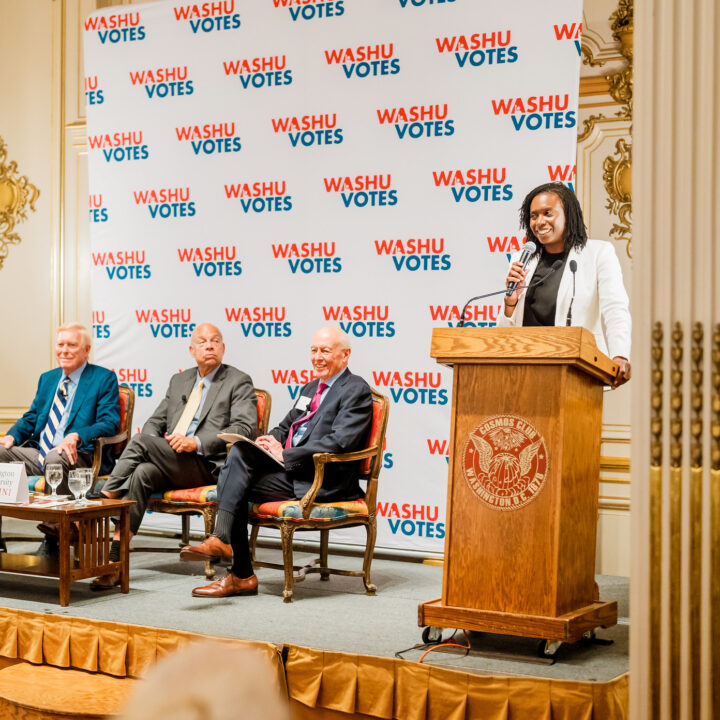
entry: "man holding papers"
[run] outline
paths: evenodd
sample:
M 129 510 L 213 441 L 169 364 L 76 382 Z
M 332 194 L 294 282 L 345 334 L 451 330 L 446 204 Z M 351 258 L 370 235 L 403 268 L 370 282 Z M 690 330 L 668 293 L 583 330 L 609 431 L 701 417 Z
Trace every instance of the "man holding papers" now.
M 257 438 L 256 444 L 241 441 L 232 447 L 218 480 L 218 511 L 214 534 L 197 546 L 187 546 L 180 551 L 182 560 L 232 560 L 231 570 L 219 580 L 193 590 L 193 595 L 199 597 L 220 597 L 257 594 L 257 580 L 252 567 L 247 531 L 248 502 L 264 502 L 301 498 L 310 488 L 314 475 L 313 454 L 322 452 L 343 453 L 360 449 L 367 437 L 372 417 L 372 397 L 369 385 L 347 368 L 351 350 L 348 336 L 338 327 L 323 327 L 313 335 L 310 351 L 315 379 L 303 387 L 295 404 L 280 424 L 267 435 Z M 320 503 L 356 499 L 364 495 L 358 483 L 358 463 L 337 463 L 326 467 L 324 483 L 316 498 Z

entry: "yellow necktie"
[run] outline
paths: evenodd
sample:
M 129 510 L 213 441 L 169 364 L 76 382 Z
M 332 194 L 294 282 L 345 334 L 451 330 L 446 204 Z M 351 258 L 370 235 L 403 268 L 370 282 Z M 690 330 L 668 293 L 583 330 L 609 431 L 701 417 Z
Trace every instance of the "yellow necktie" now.
M 176 434 L 186 435 L 188 429 L 200 405 L 204 384 L 201 380 L 194 388 L 191 393 L 180 417 L 173 431 Z

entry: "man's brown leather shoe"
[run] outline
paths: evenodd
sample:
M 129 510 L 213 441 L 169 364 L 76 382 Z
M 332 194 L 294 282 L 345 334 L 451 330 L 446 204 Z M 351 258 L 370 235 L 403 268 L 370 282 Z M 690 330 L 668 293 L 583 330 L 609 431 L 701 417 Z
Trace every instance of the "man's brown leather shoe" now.
M 240 578 L 229 572 L 225 576 L 205 586 L 198 587 L 193 589 L 192 595 L 196 597 L 203 597 L 218 598 L 241 595 L 256 595 L 258 583 L 255 573 L 248 578 Z
M 180 559 L 184 561 L 212 561 L 216 562 L 223 561 L 231 562 L 233 558 L 232 547 L 228 544 L 222 542 L 218 537 L 211 535 L 198 546 L 186 546 L 181 549 L 180 554 Z
M 121 584 L 120 573 L 111 573 L 100 576 L 93 579 L 90 585 L 90 589 L 94 591 L 100 591 L 113 588 Z

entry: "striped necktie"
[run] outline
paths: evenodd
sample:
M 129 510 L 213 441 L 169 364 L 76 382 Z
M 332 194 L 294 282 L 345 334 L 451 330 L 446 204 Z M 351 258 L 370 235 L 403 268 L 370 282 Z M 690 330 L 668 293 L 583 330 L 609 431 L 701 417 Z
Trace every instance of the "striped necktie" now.
M 308 413 L 292 423 L 285 446 L 287 448 L 291 448 L 293 437 L 301 426 L 307 423 L 316 413 L 319 407 L 322 394 L 329 386 L 321 381 L 318 385 L 315 393 L 311 401 Z
M 65 377 L 61 385 L 58 389 L 48 416 L 46 425 L 41 435 L 39 445 L 39 457 L 38 462 L 40 466 L 44 466 L 44 461 L 47 454 L 53 447 L 53 443 L 56 432 L 61 423 L 67 405 L 68 393 L 67 389 L 70 381 L 69 377 Z

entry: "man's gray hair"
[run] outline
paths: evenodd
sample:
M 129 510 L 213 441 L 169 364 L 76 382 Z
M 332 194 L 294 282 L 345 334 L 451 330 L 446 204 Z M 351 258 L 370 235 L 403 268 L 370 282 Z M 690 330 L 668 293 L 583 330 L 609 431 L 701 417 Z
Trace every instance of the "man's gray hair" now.
M 78 322 L 68 322 L 62 324 L 57 330 L 56 336 L 63 331 L 69 331 L 78 333 L 80 336 L 85 346 L 92 346 L 92 336 L 86 326 Z

